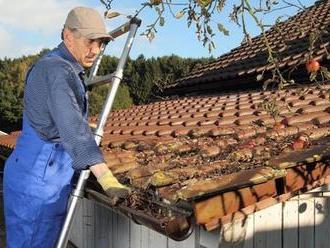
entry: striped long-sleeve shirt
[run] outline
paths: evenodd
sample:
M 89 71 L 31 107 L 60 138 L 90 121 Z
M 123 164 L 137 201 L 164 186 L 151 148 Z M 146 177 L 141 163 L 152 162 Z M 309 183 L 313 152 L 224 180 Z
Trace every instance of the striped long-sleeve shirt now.
M 84 69 L 75 59 L 66 47 L 63 42 L 59 46 L 43 57 L 34 64 L 27 75 L 24 96 L 24 112 L 30 123 L 42 139 L 50 141 L 59 141 L 63 143 L 64 147 L 72 159 L 72 167 L 79 170 L 104 161 L 103 156 L 95 141 L 87 121 L 87 111 L 88 105 L 86 91 L 83 80 Z

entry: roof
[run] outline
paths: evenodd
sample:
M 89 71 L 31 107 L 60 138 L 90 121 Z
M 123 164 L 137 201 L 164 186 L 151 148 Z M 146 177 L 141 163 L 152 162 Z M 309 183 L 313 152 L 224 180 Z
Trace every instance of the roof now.
M 16 143 L 17 136 L 18 136 L 20 132 L 13 132 L 9 135 L 0 135 L 0 159 L 8 157 L 14 147 L 15 147 Z
M 178 214 L 194 213 L 198 224 L 204 225 L 210 230 L 215 228 L 230 215 L 237 214 L 243 209 L 257 209 L 255 204 L 261 204 L 261 208 L 282 200 L 302 190 L 326 183 L 330 174 L 330 169 L 326 162 L 317 162 L 328 157 L 327 146 L 327 137 L 330 133 L 330 84 L 273 91 L 258 91 L 195 97 L 187 97 L 175 100 L 169 100 L 112 112 L 106 125 L 102 148 L 106 161 L 120 181 L 129 185 L 136 190 L 137 194 L 132 196 L 122 207 L 125 211 L 138 210 L 144 214 L 148 213 L 156 220 L 165 217 L 154 209 L 165 207 L 155 204 L 150 210 L 150 203 L 157 199 L 170 209 L 175 208 Z M 91 197 L 109 204 L 104 198 L 97 184 L 91 179 L 88 191 Z M 13 148 L 17 133 L 0 137 L 1 147 Z M 279 107 L 277 116 L 272 116 L 262 108 L 274 100 Z M 312 176 L 301 177 L 301 173 L 311 173 Z M 307 165 L 312 166 L 306 170 Z
M 283 71 L 289 68 L 291 70 L 296 67 L 305 63 L 309 56 L 313 57 L 319 61 L 327 58 L 327 49 L 329 49 L 330 35 L 330 0 L 326 0 L 317 2 L 306 10 L 271 28 L 265 33 L 270 46 L 279 62 L 279 68 Z M 268 52 L 262 34 L 252 39 L 251 43 L 247 42 L 223 55 L 213 62 L 204 65 L 191 71 L 188 75 L 179 79 L 172 85 L 173 89 L 168 89 L 168 93 L 174 93 L 194 91 L 199 91 L 202 89 L 226 88 L 227 82 L 230 83 L 230 88 L 234 85 L 243 85 L 248 83 L 257 84 L 255 79 L 258 74 L 266 73 L 275 68 L 273 64 L 268 63 Z M 314 45 L 315 52 L 310 53 L 308 49 L 310 42 L 310 34 L 317 30 L 321 32 L 320 39 L 317 40 Z M 309 76 L 306 74 L 302 75 L 301 70 L 298 77 Z M 244 81 L 238 81 L 239 78 L 244 78 Z

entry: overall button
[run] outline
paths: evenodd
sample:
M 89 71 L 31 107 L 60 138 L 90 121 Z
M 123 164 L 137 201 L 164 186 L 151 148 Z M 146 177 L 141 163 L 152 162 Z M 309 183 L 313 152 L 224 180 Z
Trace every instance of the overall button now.
M 59 146 L 59 144 L 55 144 L 55 148 L 58 148 Z
M 51 166 L 55 163 L 52 161 L 51 161 L 49 162 L 49 166 Z
M 18 158 L 17 159 L 16 157 L 15 162 L 18 162 Z

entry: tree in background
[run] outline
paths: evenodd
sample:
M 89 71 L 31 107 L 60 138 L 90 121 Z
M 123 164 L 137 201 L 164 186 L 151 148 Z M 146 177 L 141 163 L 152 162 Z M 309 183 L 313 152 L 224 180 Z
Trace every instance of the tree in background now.
M 174 55 L 156 58 L 147 59 L 141 54 L 137 59 L 133 60 L 129 59 L 125 68 L 123 81 L 120 86 L 117 93 L 114 104 L 113 109 L 120 109 L 127 108 L 133 104 L 140 104 L 147 103 L 160 96 L 164 87 L 169 84 L 173 83 L 175 79 L 181 77 L 187 73 L 194 67 L 206 62 L 210 61 L 210 59 L 184 59 Z M 0 130 L 9 132 L 20 129 L 21 125 L 23 105 L 23 95 L 25 75 L 29 67 L 41 56 L 50 50 L 43 50 L 40 54 L 16 59 L 8 59 L 0 60 Z M 89 116 L 95 116 L 100 112 L 110 85 L 104 85 L 98 87 L 92 88 L 89 95 L 89 101 L 90 105 L 89 112 Z M 118 58 L 111 56 L 104 56 L 100 65 L 98 75 L 104 75 L 112 73 L 116 68 L 118 62 Z
M 129 86 L 131 95 L 135 104 L 141 104 L 150 102 L 152 100 L 162 97 L 162 93 L 165 87 L 174 84 L 176 79 L 188 74 L 192 69 L 202 64 L 213 61 L 215 58 L 207 58 L 195 59 L 189 58 L 185 59 L 175 55 L 147 59 L 141 54 L 136 60 L 128 62 L 127 68 L 124 74 L 124 80 L 127 84 Z
M 17 59 L 5 59 L 2 61 L 0 61 L 0 129 L 4 131 L 9 131 L 19 129 L 21 126 L 22 115 L 23 105 L 23 97 L 24 83 L 25 75 L 27 70 L 31 65 L 39 56 L 32 56 L 24 57 Z

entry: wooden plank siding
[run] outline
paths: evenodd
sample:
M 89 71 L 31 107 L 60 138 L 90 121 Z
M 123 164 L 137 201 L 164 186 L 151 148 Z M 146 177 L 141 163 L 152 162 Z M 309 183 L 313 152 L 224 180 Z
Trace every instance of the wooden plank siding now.
M 236 220 L 223 226 L 221 228 L 211 232 L 207 232 L 200 227 L 196 227 L 195 230 L 187 240 L 179 242 L 174 241 L 146 227 L 137 224 L 125 217 L 112 212 L 112 211 L 101 206 L 94 202 L 84 199 L 71 232 L 70 240 L 79 248 L 90 248 L 94 247 L 101 248 L 175 248 L 314 248 L 330 248 L 330 186 L 326 186 L 292 198 L 285 202 L 277 204 L 249 215 L 244 219 Z
M 283 233 L 282 231 L 283 245 L 282 243 L 283 248 L 287 248 L 298 247 L 298 213 L 299 203 L 298 198 L 292 199 L 283 203 Z

